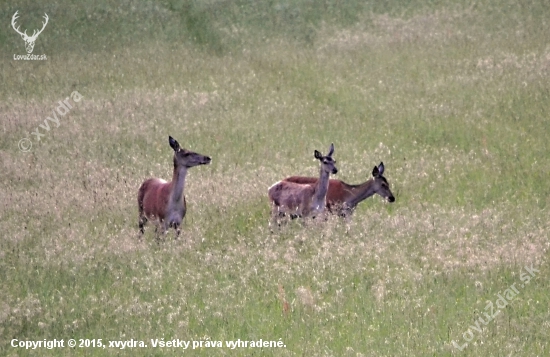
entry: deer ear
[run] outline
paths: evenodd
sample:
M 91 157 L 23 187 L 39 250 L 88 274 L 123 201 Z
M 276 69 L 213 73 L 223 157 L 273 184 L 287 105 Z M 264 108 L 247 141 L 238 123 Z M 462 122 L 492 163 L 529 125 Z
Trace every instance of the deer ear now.
M 314 157 L 317 159 L 322 159 L 323 156 L 322 155 L 318 150 L 315 150 L 314 153 Z
M 332 155 L 334 152 L 334 145 L 332 142 L 331 145 L 329 149 L 329 151 L 327 155 L 328 156 L 332 156 Z
M 373 177 L 377 177 L 379 176 L 379 172 L 378 167 L 375 166 L 373 169 L 372 173 Z
M 382 161 L 378 167 L 379 175 L 382 176 L 384 172 L 384 165 Z
M 169 138 L 169 143 L 172 148 L 174 151 L 178 151 L 180 147 L 178 142 L 173 138 L 170 135 Z

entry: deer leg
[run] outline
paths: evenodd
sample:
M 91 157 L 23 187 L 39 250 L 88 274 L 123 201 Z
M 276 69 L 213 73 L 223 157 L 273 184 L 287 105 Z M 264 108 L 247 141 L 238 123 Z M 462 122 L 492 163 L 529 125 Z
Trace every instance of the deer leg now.
M 175 240 L 177 240 L 179 236 L 181 231 L 180 226 L 180 224 L 176 222 L 175 223 L 174 221 L 173 226 L 176 232 Z
M 175 239 L 178 239 L 179 236 L 181 231 L 180 227 L 181 225 L 181 219 L 177 218 L 174 218 L 169 221 L 169 222 L 166 229 L 167 231 L 171 229 L 169 228 L 174 228 L 176 234 Z
M 159 244 L 160 241 L 162 236 L 163 239 L 165 235 L 167 230 L 165 221 L 159 220 L 156 225 L 155 230 L 156 239 Z
M 143 215 L 140 215 L 139 217 L 138 226 L 139 226 L 140 238 L 144 233 L 144 226 L 147 222 L 147 218 Z
M 279 229 L 280 227 L 280 218 L 284 216 L 284 212 L 280 211 L 278 206 L 273 203 L 272 205 L 272 209 L 270 222 L 269 224 L 271 232 L 272 232 L 273 234 L 275 225 L 277 225 Z

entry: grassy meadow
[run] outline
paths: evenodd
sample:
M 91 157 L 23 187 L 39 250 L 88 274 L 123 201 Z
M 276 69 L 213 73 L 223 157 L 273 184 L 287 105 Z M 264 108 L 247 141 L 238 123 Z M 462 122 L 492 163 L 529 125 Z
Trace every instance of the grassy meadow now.
M 550 151 L 550 3 L 545 0 L 399 0 L 389 1 L 283 0 L 45 1 L 16 0 L 0 3 L 0 130 L 0 356 L 161 356 L 550 356 L 550 274 L 549 259 Z M 334 177 L 355 184 L 369 179 L 373 167 L 383 160 L 396 202 L 389 204 L 376 195 L 361 203 L 350 220 L 331 217 L 325 222 L 290 222 L 274 233 L 270 232 L 267 187 L 289 175 L 319 175 L 314 149 L 326 154 L 333 141 L 339 173 Z M 184 147 L 212 157 L 212 164 L 190 169 L 185 188 L 188 210 L 179 240 L 172 231 L 158 243 L 152 226 L 138 239 L 137 189 L 148 177 L 172 178 L 172 150 L 167 142 L 170 134 Z M 69 340 L 146 341 L 148 348 L 12 348 L 12 341 Z M 20 30 L 39 28 L 46 12 L 50 21 L 37 39 L 33 54 L 48 56 L 44 61 L 14 60 L 25 52 L 24 42 L 9 24 L 18 9 Z M 150 340 L 222 341 L 224 347 L 153 348 Z M 225 341 L 283 341 L 285 348 L 227 348 Z M 497 300 L 513 285 L 519 292 L 499 310 Z M 63 116 L 54 112 L 67 97 L 71 106 Z M 538 271 L 525 283 L 525 265 Z M 496 316 L 479 325 L 484 313 Z M 486 309 L 491 301 L 495 314 Z

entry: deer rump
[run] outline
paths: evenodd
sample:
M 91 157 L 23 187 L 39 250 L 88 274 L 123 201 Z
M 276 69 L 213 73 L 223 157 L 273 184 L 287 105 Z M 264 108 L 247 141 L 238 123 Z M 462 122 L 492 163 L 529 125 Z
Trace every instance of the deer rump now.
M 315 193 L 315 186 L 317 178 L 313 184 L 303 184 L 291 182 L 281 181 L 271 187 L 268 192 L 273 204 L 279 207 L 279 215 L 289 214 L 291 218 L 301 217 L 309 215 L 311 212 L 312 201 Z
M 329 184 L 327 193 L 326 198 L 326 208 L 332 213 L 336 213 L 333 210 L 342 208 L 344 204 L 344 199 L 345 193 L 347 188 L 345 184 L 339 180 L 335 179 L 329 179 Z M 301 185 L 307 185 L 312 186 L 316 184 L 319 178 L 312 177 L 294 176 L 284 178 L 283 182 L 291 183 Z

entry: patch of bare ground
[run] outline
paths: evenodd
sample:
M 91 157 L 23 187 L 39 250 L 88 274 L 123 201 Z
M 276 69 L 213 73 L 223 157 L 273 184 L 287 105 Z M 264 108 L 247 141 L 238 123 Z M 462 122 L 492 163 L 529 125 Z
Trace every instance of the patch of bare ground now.
M 478 211 L 474 211 L 463 208 L 445 208 L 435 205 L 429 208 L 420 206 L 408 209 L 392 219 L 387 223 L 393 227 L 396 234 L 396 239 L 410 237 L 422 241 L 422 253 L 417 255 L 426 268 L 433 266 L 439 266 L 443 272 L 449 272 L 461 268 L 472 268 L 483 271 L 491 269 L 503 264 L 506 265 L 536 263 L 540 261 L 550 245 L 544 232 L 548 230 L 548 223 L 544 223 L 540 217 L 516 217 L 512 206 L 502 211 L 503 205 Z
M 333 282 L 358 274 L 370 277 L 373 282 L 372 292 L 376 299 L 382 300 L 389 291 L 389 286 L 402 286 L 408 282 L 424 279 L 428 275 L 451 274 L 455 272 L 477 274 L 501 267 L 531 264 L 539 265 L 550 247 L 546 232 L 550 229 L 550 225 L 542 215 L 519 214 L 509 205 L 501 204 L 479 210 L 461 207 L 449 208 L 436 205 L 412 204 L 410 206 L 397 208 L 390 216 L 385 209 L 356 212 L 351 220 L 346 221 L 333 217 L 323 224 L 309 224 L 306 230 L 291 226 L 282 229 L 282 237 L 265 232 L 262 237 L 258 237 L 263 243 L 252 248 L 256 253 L 255 268 L 263 266 L 284 282 L 292 276 L 313 275 L 311 288 L 314 294 L 325 289 L 325 272 L 331 272 Z M 238 248 L 249 252 L 238 254 L 242 257 L 253 256 L 250 247 L 243 245 Z M 302 289 L 296 293 L 305 301 L 304 296 L 310 296 Z M 290 232 L 294 238 L 286 236 Z
M 465 66 L 472 65 L 483 74 L 493 76 L 501 76 L 507 73 L 513 72 L 517 72 L 521 74 L 526 82 L 543 77 L 546 77 L 550 71 L 550 47 L 539 53 L 533 52 L 522 54 L 517 54 L 503 51 L 487 56 L 477 58 L 475 63 L 466 63 Z
M 461 9 L 454 9 L 446 8 L 429 13 L 425 13 L 407 18 L 392 17 L 386 14 L 376 15 L 371 15 L 371 21 L 365 20 L 361 21 L 353 28 L 335 31 L 328 28 L 323 29 L 321 38 L 325 39 L 317 49 L 321 51 L 337 49 L 342 50 L 353 50 L 364 47 L 374 47 L 408 43 L 446 43 L 459 39 L 471 37 L 473 35 L 462 32 L 458 24 L 469 20 L 474 16 L 471 8 Z
M 52 113 L 59 105 L 55 98 L 50 101 L 46 100 L 39 101 L 31 100 L 27 102 L 15 101 L 7 105 L 0 107 L 0 114 L 9 119 L 2 122 L 2 130 L 8 134 L 14 134 L 14 142 L 13 147 L 17 150 L 17 132 L 28 133 L 28 137 L 32 140 L 36 151 L 36 138 L 29 133 L 36 130 L 43 135 L 39 139 L 45 142 L 68 138 L 72 135 L 79 137 L 99 130 L 103 133 L 113 135 L 119 134 L 130 125 L 143 131 L 154 128 L 159 119 L 180 124 L 179 127 L 184 131 L 200 124 L 197 120 L 182 126 L 182 119 L 190 117 L 217 101 L 219 97 L 217 92 L 192 92 L 174 89 L 174 91 L 142 89 L 138 88 L 119 92 L 110 97 L 94 97 L 93 93 L 89 94 L 84 91 L 80 94 L 84 97 L 77 103 L 72 102 L 73 108 L 63 116 L 56 113 L 59 123 L 45 119 L 49 117 L 54 118 Z M 89 120 L 96 117 L 107 118 L 99 124 L 96 120 Z M 58 100 L 63 100 L 64 96 L 60 96 Z M 182 113 L 175 117 L 173 113 Z

